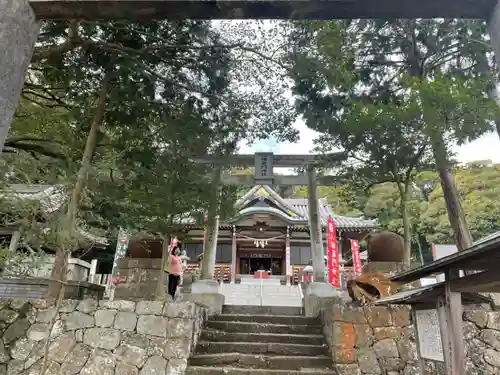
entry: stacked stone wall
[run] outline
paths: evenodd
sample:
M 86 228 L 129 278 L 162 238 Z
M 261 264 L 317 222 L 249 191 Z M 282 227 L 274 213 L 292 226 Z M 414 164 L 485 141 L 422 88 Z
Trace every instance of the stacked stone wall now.
M 481 309 L 465 310 L 463 314 L 463 329 L 466 357 L 466 367 L 468 375 L 495 375 L 500 374 L 500 311 L 487 311 L 491 309 L 483 308 Z M 443 363 L 425 360 L 424 365 L 424 375 L 440 375 L 445 373 Z
M 325 338 L 331 350 L 332 358 L 339 375 L 357 375 L 361 374 L 374 375 L 419 375 L 419 370 L 414 330 L 411 324 L 409 309 L 404 307 L 359 307 L 339 304 L 323 311 L 322 318 Z
M 75 374 L 98 375 L 179 375 L 184 374 L 188 358 L 197 341 L 207 314 L 207 310 L 192 302 L 177 302 L 141 301 L 136 303 L 129 301 L 102 301 L 98 304 L 96 300 L 64 300 L 58 312 L 55 308 L 43 308 L 40 302 L 34 303 L 17 301 L 2 301 L 0 307 L 0 375 L 39 375 L 44 364 L 44 355 L 48 353 L 48 371 L 46 375 L 71 375 Z
M 402 306 L 378 307 L 358 307 L 348 304 L 340 304 L 324 310 L 322 316 L 324 334 L 331 351 L 333 361 L 340 375 L 420 375 L 420 366 L 422 365 L 424 375 L 444 375 L 444 363 L 418 359 L 415 329 L 411 321 L 409 308 Z M 465 344 L 467 375 L 500 375 L 500 311 L 493 311 L 483 306 L 476 309 L 466 309 L 463 314 L 463 331 Z

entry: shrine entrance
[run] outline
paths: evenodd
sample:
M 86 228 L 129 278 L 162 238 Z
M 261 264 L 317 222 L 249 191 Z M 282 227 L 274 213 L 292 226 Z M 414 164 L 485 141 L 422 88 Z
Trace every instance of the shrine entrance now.
M 259 271 L 266 271 L 269 275 L 280 276 L 285 275 L 283 261 L 284 263 L 284 249 L 282 249 L 283 254 L 269 252 L 267 253 L 254 253 L 244 252 L 240 253 L 239 262 L 239 275 L 252 275 Z

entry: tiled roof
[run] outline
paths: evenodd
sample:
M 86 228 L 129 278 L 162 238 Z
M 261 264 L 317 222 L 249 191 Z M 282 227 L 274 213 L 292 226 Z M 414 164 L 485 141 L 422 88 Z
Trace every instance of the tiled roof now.
M 43 210 L 48 214 L 54 213 L 60 209 L 68 196 L 67 192 L 63 186 L 57 185 L 39 185 L 17 184 L 10 184 L 0 191 L 0 196 L 6 198 L 17 199 L 21 201 L 39 201 Z M 107 239 L 96 236 L 79 227 L 78 231 L 83 240 L 93 243 L 103 245 L 107 245 Z
M 353 228 L 360 229 L 375 229 L 379 227 L 375 220 L 337 215 L 335 214 L 325 198 L 320 198 L 318 201 L 319 212 L 321 221 L 324 226 L 326 226 L 328 218 L 333 217 L 338 229 L 349 229 Z M 308 198 L 289 198 L 284 200 L 298 212 L 301 216 L 307 220 L 309 220 L 308 204 Z
M 251 189 L 241 198 L 237 202 L 235 206 L 243 211 L 255 198 L 260 197 L 268 198 L 278 206 L 283 209 L 283 212 L 291 222 L 301 223 L 308 222 L 309 218 L 308 205 L 308 198 L 290 198 L 284 199 L 269 186 L 265 185 L 256 185 Z M 318 200 L 319 213 L 322 225 L 326 226 L 328 218 L 332 217 L 339 229 L 375 229 L 379 227 L 376 221 L 360 218 L 336 215 L 324 197 Z
M 11 198 L 18 199 L 22 201 L 26 201 L 31 200 L 40 201 L 43 210 L 47 213 L 52 213 L 57 211 L 62 205 L 67 196 L 62 186 L 42 185 L 10 184 L 5 189 L 0 191 L 0 196 L 7 198 Z

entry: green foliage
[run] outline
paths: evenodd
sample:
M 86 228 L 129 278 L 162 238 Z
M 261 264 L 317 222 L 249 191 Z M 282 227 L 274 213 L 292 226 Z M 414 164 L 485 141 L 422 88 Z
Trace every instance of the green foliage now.
M 96 112 L 96 102 L 102 89 L 104 77 L 110 77 L 103 121 L 99 125 L 97 146 L 92 156 L 90 174 L 79 205 L 78 223 L 94 231 L 106 232 L 113 237 L 120 226 L 133 231 L 162 235 L 179 229 L 181 216 L 187 215 L 200 223 L 213 198 L 209 194 L 211 168 L 196 164 L 195 160 L 207 154 L 231 154 L 240 140 L 272 136 L 282 140 L 293 140 L 297 131 L 289 126 L 294 117 L 289 101 L 282 93 L 288 88 L 279 76 L 273 60 L 263 53 L 269 48 L 243 32 L 233 33 L 224 24 L 215 29 L 209 21 L 183 20 L 179 21 L 123 22 L 47 22 L 43 24 L 24 91 L 22 105 L 18 111 L 12 140 L 7 147 L 17 155 L 3 155 L 1 167 L 9 182 L 73 185 L 82 159 L 83 147 Z M 236 193 L 234 187 L 224 187 L 221 192 L 221 218 L 231 215 Z
M 499 192 L 500 172 L 500 165 L 482 165 L 477 163 L 462 168 L 458 168 L 454 170 L 457 185 L 462 203 L 473 239 L 477 240 L 500 229 L 500 210 L 496 202 Z M 453 234 L 449 225 L 441 188 L 438 184 L 429 197 L 429 202 L 422 211 L 421 221 L 419 230 L 426 235 L 427 241 L 437 243 L 453 243 Z
M 410 230 L 416 226 L 410 220 L 412 185 L 418 171 L 427 170 L 435 163 L 438 169 L 444 171 L 449 165 L 451 144 L 472 140 L 492 129 L 494 122 L 499 116 L 498 107 L 491 94 L 495 73 L 489 57 L 490 51 L 486 23 L 482 21 L 444 20 L 364 20 L 319 22 L 295 22 L 288 36 L 290 47 L 289 60 L 296 98 L 296 107 L 310 128 L 320 132 L 318 149 L 323 152 L 339 150 L 346 156 L 337 173 L 355 189 L 368 188 L 381 183 L 394 183 L 400 199 L 391 198 L 391 202 L 399 202 L 407 250 L 409 248 Z M 448 187 L 447 207 L 461 207 L 452 193 L 452 187 Z M 466 226 L 460 224 L 461 212 L 457 213 L 454 231 L 467 231 Z M 380 211 L 388 213 L 388 226 L 394 226 L 389 219 L 396 208 L 391 204 Z
M 359 21 L 297 22 L 289 35 L 291 74 L 298 112 L 303 115 L 308 126 L 321 133 L 319 150 L 327 152 L 338 148 L 346 153 L 348 172 L 367 177 L 365 184 L 402 180 L 410 170 L 426 169 L 431 161 L 429 145 L 437 134 L 446 134 L 446 141 L 464 142 L 475 138 L 492 128 L 492 121 L 498 116 L 496 103 L 489 98 L 492 76 L 487 56 L 489 52 L 485 23 L 477 21 L 449 20 L 407 20 L 379 21 L 357 20 Z

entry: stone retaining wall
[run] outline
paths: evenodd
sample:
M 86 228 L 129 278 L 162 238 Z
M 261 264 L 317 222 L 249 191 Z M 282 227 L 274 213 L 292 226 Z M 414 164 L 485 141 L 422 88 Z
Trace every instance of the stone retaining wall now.
M 500 311 L 489 311 L 483 309 L 479 310 L 465 310 L 463 316 L 464 323 L 463 328 L 467 358 L 466 366 L 468 375 L 493 375 L 500 374 Z M 442 363 L 438 363 L 426 360 L 424 366 L 425 370 L 424 375 L 439 375 L 444 374 L 444 368 Z
M 414 331 L 410 321 L 409 309 L 402 307 L 358 307 L 339 304 L 323 311 L 322 318 L 326 340 L 331 350 L 333 360 L 340 375 L 356 375 L 360 374 L 379 375 L 419 375 L 419 369 Z
M 102 301 L 98 304 L 95 300 L 65 300 L 58 313 L 55 308 L 37 308 L 37 304 L 20 301 L 0 301 L 0 330 L 3 340 L 0 340 L 0 375 L 40 375 L 50 323 L 55 322 L 51 331 L 48 349 L 48 371 L 46 375 L 65 375 L 76 374 L 95 375 L 180 375 L 184 373 L 191 349 L 196 345 L 203 323 L 207 316 L 207 310 L 191 302 L 177 302 L 141 301 L 137 303 L 126 301 Z
M 340 375 L 420 375 L 420 363 L 417 352 L 414 327 L 411 323 L 409 309 L 405 307 L 394 306 L 388 307 L 357 307 L 347 304 L 332 307 L 323 311 L 322 316 L 325 338 L 331 349 L 333 360 Z M 500 311 L 489 311 L 484 307 L 473 310 L 465 310 L 463 316 L 464 323 L 463 328 L 467 359 L 467 375 L 493 375 L 500 374 Z M 424 375 L 439 375 L 444 374 L 443 363 L 426 360 L 421 362 L 424 368 Z

